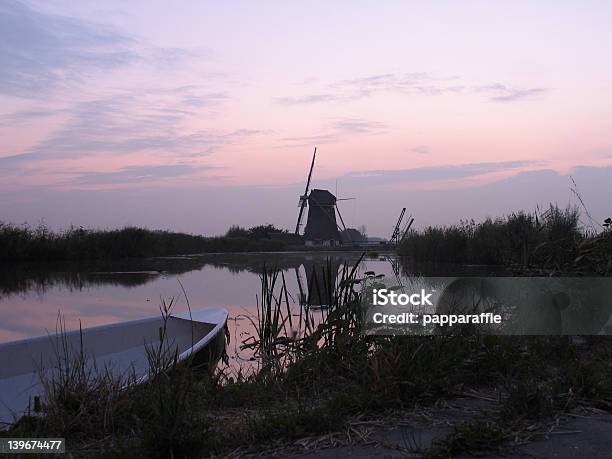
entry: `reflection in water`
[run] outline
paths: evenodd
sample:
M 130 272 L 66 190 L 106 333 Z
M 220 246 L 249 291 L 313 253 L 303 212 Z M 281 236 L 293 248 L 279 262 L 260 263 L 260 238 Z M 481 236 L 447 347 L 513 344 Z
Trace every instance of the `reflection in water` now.
M 356 252 L 341 252 L 306 254 L 300 253 L 238 254 L 215 254 L 199 256 L 186 256 L 76 263 L 0 264 L 0 301 L 14 294 L 43 296 L 50 290 L 56 288 L 71 291 L 79 291 L 86 288 L 99 286 L 134 287 L 153 282 L 162 275 L 176 275 L 199 270 L 205 267 L 213 267 L 234 274 L 248 273 L 261 274 L 265 268 L 269 269 L 273 268 L 285 271 L 293 270 L 301 283 L 301 291 L 306 292 L 312 281 L 314 292 L 311 298 L 325 298 L 326 286 L 320 282 L 320 276 L 313 274 L 323 269 L 329 269 L 336 273 L 343 263 L 355 264 L 361 255 Z M 375 263 L 379 268 L 383 266 L 386 273 L 392 275 L 401 285 L 401 276 L 466 275 L 476 275 L 488 274 L 491 268 L 480 266 L 459 266 L 451 264 L 413 264 L 392 254 L 384 254 L 380 256 L 366 258 L 365 262 Z
M 359 252 L 311 253 L 295 252 L 291 253 L 245 254 L 214 254 L 88 263 L 20 265 L 0 266 L 0 342 L 42 335 L 55 330 L 59 312 L 65 320 L 68 329 L 114 323 L 157 315 L 161 299 L 175 298 L 178 312 L 186 309 L 186 303 L 178 279 L 184 284 L 192 308 L 225 307 L 230 313 L 230 329 L 233 333 L 231 346 L 238 350 L 241 340 L 254 330 L 246 316 L 256 314 L 257 295 L 261 289 L 259 276 L 263 271 L 277 268 L 282 269 L 291 301 L 297 306 L 307 304 L 323 307 L 329 303 L 329 295 L 335 291 L 337 277 L 346 266 L 352 268 L 361 256 Z M 503 269 L 480 266 L 460 266 L 449 264 L 414 264 L 391 253 L 382 254 L 365 258 L 359 265 L 357 277 L 370 270 L 383 275 L 387 286 L 411 286 L 415 277 L 501 276 L 508 275 Z M 562 314 L 564 323 L 588 320 L 612 326 L 608 302 L 595 298 L 585 309 L 569 306 Z M 333 276 L 327 276 L 324 272 L 331 272 Z
M 72 291 L 94 286 L 101 286 L 132 287 L 146 284 L 152 281 L 161 274 L 178 274 L 201 268 L 205 264 L 196 258 L 188 257 L 168 257 L 160 258 L 92 262 L 52 263 L 40 263 L 0 264 L 0 301 L 13 294 L 29 294 L 33 292 L 39 295 L 43 295 L 50 289 L 56 287 Z
M 333 303 L 332 298 L 336 290 L 336 279 L 338 275 L 338 271 L 343 261 L 338 257 L 329 258 L 322 262 L 321 260 L 305 260 L 303 266 L 306 279 L 305 285 L 301 280 L 300 268 L 296 268 L 296 275 L 300 292 L 300 304 L 313 306 L 324 307 Z
M 234 318 L 255 312 L 257 294 L 260 290 L 259 276 L 264 270 L 279 269 L 283 271 L 290 296 L 296 305 L 310 304 L 324 307 L 335 290 L 335 278 L 345 266 L 352 268 L 361 256 L 360 252 L 334 252 L 322 253 L 287 252 L 259 254 L 217 254 L 81 263 L 29 264 L 0 266 L 0 313 L 4 319 L 0 323 L 0 342 L 42 335 L 54 330 L 60 312 L 68 328 L 87 327 L 158 315 L 161 298 L 176 298 L 179 310 L 187 309 L 177 278 L 181 280 L 187 292 L 192 308 L 225 307 Z M 478 266 L 411 264 L 409 260 L 400 259 L 390 252 L 367 257 L 359 264 L 358 277 L 368 270 L 384 275 L 389 284 L 402 286 L 410 276 L 479 275 L 493 275 L 490 268 Z M 238 329 L 243 332 L 249 327 L 248 320 L 236 321 Z
M 298 253 L 242 254 L 218 254 L 85 263 L 0 265 L 0 313 L 4 319 L 0 323 L 0 342 L 42 335 L 55 330 L 58 313 L 62 314 L 68 328 L 86 327 L 157 315 L 160 298 L 177 298 L 180 310 L 187 308 L 176 278 L 180 278 L 187 292 L 192 308 L 223 306 L 234 316 L 255 311 L 256 295 L 260 291 L 259 275 L 265 269 L 282 269 L 285 275 L 289 292 L 297 303 L 307 301 L 309 296 L 312 302 L 322 305 L 334 286 L 326 285 L 319 271 L 323 267 L 337 273 L 342 263 L 355 264 L 361 253 Z M 362 269 L 370 269 L 392 275 L 390 264 L 383 258 L 369 258 L 363 264 Z

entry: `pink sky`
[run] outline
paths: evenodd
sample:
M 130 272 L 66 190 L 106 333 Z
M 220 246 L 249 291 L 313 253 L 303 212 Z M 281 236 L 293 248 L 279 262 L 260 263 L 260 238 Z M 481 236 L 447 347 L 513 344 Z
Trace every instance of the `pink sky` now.
M 502 213 L 555 201 L 565 205 L 573 199 L 567 174 L 575 174 L 598 219 L 612 213 L 604 198 L 612 189 L 612 61 L 606 57 L 611 40 L 612 6 L 608 1 L 408 2 L 182 2 L 171 5 L 167 1 L 98 2 L 53 0 L 18 2 L 8 0 L 0 6 L 0 220 L 37 223 L 42 218 L 54 227 L 77 225 L 108 227 L 130 224 L 218 234 L 234 222 L 248 226 L 266 221 L 290 228 L 295 224 L 298 189 L 303 187 L 313 147 L 320 149 L 313 185 L 335 189 L 337 179 L 339 194 L 357 197 L 345 207 L 351 226 L 367 225 L 371 232 L 384 236 L 403 204 L 412 209 L 419 226 Z M 529 178 L 513 201 L 505 190 Z M 480 198 L 456 201 L 464 192 Z

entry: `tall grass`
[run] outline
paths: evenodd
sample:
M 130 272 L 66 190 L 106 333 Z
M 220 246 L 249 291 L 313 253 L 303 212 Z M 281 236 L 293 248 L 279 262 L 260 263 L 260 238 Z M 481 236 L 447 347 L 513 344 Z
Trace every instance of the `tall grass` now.
M 80 347 L 73 349 L 67 339 L 65 324 L 62 317 L 58 317 L 58 332 L 53 344 L 56 360 L 55 365 L 51 372 L 41 368 L 40 377 L 43 387 L 43 395 L 34 411 L 39 414 L 44 413 L 44 417 L 37 419 L 42 424 L 38 427 L 46 431 L 52 431 L 63 436 L 76 439 L 89 437 L 92 432 L 101 432 L 112 433 L 125 426 L 126 419 L 123 411 L 130 402 L 125 396 L 125 390 L 135 385 L 135 378 L 132 373 L 118 374 L 106 367 L 98 368 L 94 359 L 84 351 L 82 330 L 80 333 Z
M 337 275 L 332 268 L 331 261 L 320 267 L 321 273 L 314 271 L 308 281 L 309 295 L 299 292 L 300 297 L 307 297 L 307 303 L 295 305 L 288 291 L 283 272 L 276 269 L 269 270 L 265 268 L 260 276 L 261 284 L 261 292 L 257 299 L 257 316 L 250 319 L 255 331 L 254 335 L 244 340 L 242 348 L 252 350 L 259 359 L 262 365 L 259 376 L 279 376 L 286 369 L 300 360 L 309 352 L 320 349 L 336 349 L 348 346 L 347 338 L 352 342 L 360 336 L 362 324 L 362 313 L 360 307 L 360 294 L 354 287 L 364 280 L 357 278 L 357 269 L 364 255 L 363 253 L 354 266 L 344 264 Z M 325 285 L 316 285 L 320 281 Z M 316 299 L 312 292 L 317 292 Z
M 130 257 L 144 257 L 213 252 L 264 251 L 282 250 L 286 247 L 283 242 L 264 238 L 248 237 L 210 237 L 165 231 L 155 231 L 134 227 L 112 230 L 96 230 L 80 228 L 73 228 L 60 232 L 54 232 L 44 225 L 34 227 L 14 225 L 0 222 L 0 261 L 38 261 L 116 259 Z
M 400 253 L 419 261 L 488 264 L 506 265 L 510 264 L 533 265 L 550 268 L 561 267 L 573 262 L 578 255 L 579 245 L 588 237 L 580 230 L 578 209 L 569 207 L 563 210 L 552 204 L 545 212 L 523 213 L 514 213 L 504 218 L 488 219 L 478 223 L 473 220 L 460 222 L 460 224 L 443 227 L 429 227 L 421 231 L 411 231 L 404 240 L 400 248 Z

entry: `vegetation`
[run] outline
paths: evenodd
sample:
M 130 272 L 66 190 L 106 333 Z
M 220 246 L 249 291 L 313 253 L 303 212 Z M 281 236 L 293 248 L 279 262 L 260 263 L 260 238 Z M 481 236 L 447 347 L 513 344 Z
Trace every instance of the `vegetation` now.
M 362 333 L 361 295 L 378 279 L 373 272 L 358 279 L 356 267 L 343 266 L 337 279 L 325 267 L 321 277 L 328 286 L 325 309 L 306 306 L 295 309 L 281 271 L 265 270 L 262 274 L 257 316 L 250 318 L 257 332 L 242 342 L 242 348 L 251 350 L 258 364 L 252 371 L 223 368 L 210 377 L 203 377 L 169 359 L 160 359 L 154 348 L 150 354 L 151 375 L 145 384 L 82 370 L 87 365 L 77 362 L 66 369 L 56 383 L 47 384 L 45 416 L 24 417 L 2 436 L 67 436 L 74 453 L 137 457 L 197 457 L 230 453 L 237 455 L 277 447 L 297 438 L 325 435 L 341 430 L 354 416 L 409 409 L 452 397 L 464 387 L 491 390 L 501 402 L 498 415 L 481 422 L 457 425 L 451 435 L 422 453 L 438 458 L 496 448 L 508 439 L 509 433 L 527 429 L 539 420 L 551 418 L 585 404 L 608 410 L 612 409 L 612 344 L 607 337 L 587 337 L 584 345 L 576 346 L 570 337 L 510 337 L 455 334 L 443 336 L 368 336 Z
M 282 230 L 277 228 L 271 224 L 267 224 L 265 225 L 259 225 L 246 229 L 237 225 L 230 226 L 225 236 L 228 238 L 244 238 L 252 240 L 270 239 L 270 234 L 276 233 L 277 234 L 289 234 L 288 230 Z
M 523 267 L 535 267 L 560 271 L 586 271 L 591 269 L 599 274 L 612 273 L 612 233 L 604 222 L 602 233 L 597 234 L 581 231 L 579 223 L 579 211 L 575 208 L 560 209 L 552 204 L 546 212 L 529 214 L 524 212 L 514 213 L 504 218 L 488 219 L 478 223 L 472 220 L 445 227 L 429 227 L 422 231 L 411 231 L 401 244 L 400 253 L 418 261 L 486 264 L 495 265 L 519 265 Z
M 226 236 L 218 237 L 210 237 L 165 231 L 155 231 L 142 228 L 130 227 L 114 230 L 96 230 L 80 228 L 74 228 L 61 232 L 53 232 L 43 225 L 32 228 L 28 226 L 17 226 L 0 222 L 0 261 L 48 261 L 71 260 L 114 259 L 133 257 L 148 257 L 213 252 L 279 251 L 287 247 L 283 241 L 269 239 L 270 232 L 283 232 L 272 225 L 255 226 L 247 230 L 236 227 L 231 227 Z

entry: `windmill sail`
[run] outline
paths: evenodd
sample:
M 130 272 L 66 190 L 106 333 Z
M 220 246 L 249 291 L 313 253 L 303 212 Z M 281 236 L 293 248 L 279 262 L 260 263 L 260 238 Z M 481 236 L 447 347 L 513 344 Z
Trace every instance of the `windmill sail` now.
M 300 196 L 299 206 L 300 208 L 297 222 L 295 232 L 296 235 L 299 234 L 299 231 L 305 207 L 306 207 L 308 198 L 308 193 L 316 156 L 316 147 L 315 147 L 306 185 L 304 195 Z

